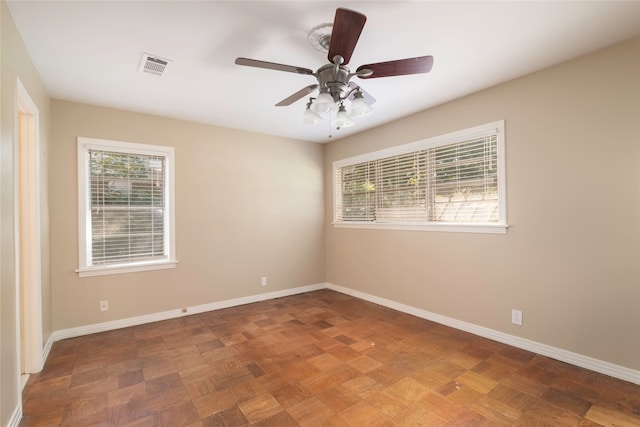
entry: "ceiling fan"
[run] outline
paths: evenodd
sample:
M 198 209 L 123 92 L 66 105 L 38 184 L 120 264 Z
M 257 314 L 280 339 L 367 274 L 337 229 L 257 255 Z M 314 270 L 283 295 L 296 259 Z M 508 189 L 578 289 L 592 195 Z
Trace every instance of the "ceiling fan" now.
M 361 65 L 353 72 L 346 66 L 350 60 L 366 21 L 366 15 L 344 8 L 337 8 L 331 33 L 320 38 L 319 44 L 327 50 L 329 63 L 321 67 L 316 71 L 306 68 L 240 57 L 235 60 L 235 64 L 313 76 L 317 79 L 317 83 L 308 86 L 278 102 L 275 106 L 287 106 L 304 97 L 318 90 L 318 96 L 310 98 L 302 120 L 313 125 L 323 119 L 319 113 L 337 112 L 334 122 L 336 128 L 351 126 L 355 123 L 350 116 L 358 116 L 368 114 L 375 99 L 350 80 L 354 76 L 363 79 L 426 73 L 431 70 L 433 63 L 433 56 L 425 56 Z M 347 99 L 351 100 L 351 108 L 348 115 L 344 103 Z

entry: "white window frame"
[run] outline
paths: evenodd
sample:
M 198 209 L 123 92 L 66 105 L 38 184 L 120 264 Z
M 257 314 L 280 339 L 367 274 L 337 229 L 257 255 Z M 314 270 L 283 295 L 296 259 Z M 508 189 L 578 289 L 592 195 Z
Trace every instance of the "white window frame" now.
M 505 141 L 504 120 L 486 124 L 394 147 L 339 160 L 333 162 L 333 220 L 332 225 L 336 228 L 351 228 L 430 231 L 505 234 L 508 228 L 506 206 Z M 366 221 L 337 221 L 338 193 L 336 175 L 337 171 L 341 168 L 369 161 L 377 160 L 432 148 L 440 147 L 487 135 L 496 133 L 498 176 L 498 193 L 499 217 L 497 223 L 461 223 L 423 222 L 381 223 Z
M 175 188 L 174 169 L 174 147 L 151 145 L 83 137 L 78 137 L 78 211 L 79 233 L 79 267 L 76 271 L 80 277 L 137 272 L 161 269 L 175 268 L 177 264 L 175 246 L 175 213 L 174 192 Z M 134 261 L 115 264 L 97 265 L 91 265 L 91 254 L 92 240 L 90 202 L 91 194 L 90 175 L 89 177 L 90 150 L 106 151 L 154 156 L 160 156 L 165 158 L 165 188 L 168 194 L 164 195 L 167 205 L 165 223 L 165 259 L 146 261 Z

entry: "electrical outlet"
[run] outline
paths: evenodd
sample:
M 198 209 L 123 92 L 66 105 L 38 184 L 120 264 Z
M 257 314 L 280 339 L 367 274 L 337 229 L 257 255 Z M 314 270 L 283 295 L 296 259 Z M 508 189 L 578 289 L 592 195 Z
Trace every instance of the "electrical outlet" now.
M 267 278 L 268 277 L 265 276 L 261 277 L 261 286 L 267 286 Z
M 99 308 L 101 312 L 105 312 L 109 310 L 108 301 L 109 300 L 101 300 L 99 304 Z
M 522 311 L 514 309 L 512 311 L 512 320 L 511 318 L 512 324 L 522 326 L 523 316 Z

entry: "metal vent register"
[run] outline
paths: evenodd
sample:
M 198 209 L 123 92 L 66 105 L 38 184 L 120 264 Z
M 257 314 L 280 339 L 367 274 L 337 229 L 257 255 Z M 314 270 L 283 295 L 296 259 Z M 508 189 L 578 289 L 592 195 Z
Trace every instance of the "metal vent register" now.
M 167 66 L 170 61 L 156 56 L 144 53 L 140 64 L 139 71 L 142 72 L 152 74 L 158 76 L 162 76 Z

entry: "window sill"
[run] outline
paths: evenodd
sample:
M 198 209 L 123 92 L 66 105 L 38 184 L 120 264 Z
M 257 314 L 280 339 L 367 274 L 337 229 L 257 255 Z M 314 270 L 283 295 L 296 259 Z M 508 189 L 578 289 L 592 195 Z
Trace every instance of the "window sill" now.
M 98 266 L 82 267 L 76 270 L 80 277 L 86 277 L 104 275 L 128 273 L 175 268 L 178 262 L 176 259 L 171 261 L 164 261 L 144 262 L 121 264 L 117 264 L 105 266 Z
M 417 223 L 403 223 L 405 224 L 393 223 L 349 222 L 334 222 L 333 225 L 336 228 L 378 229 L 387 230 L 425 231 L 450 232 L 476 233 L 491 234 L 507 234 L 508 225 L 500 224 L 466 224 L 434 223 L 425 224 Z

